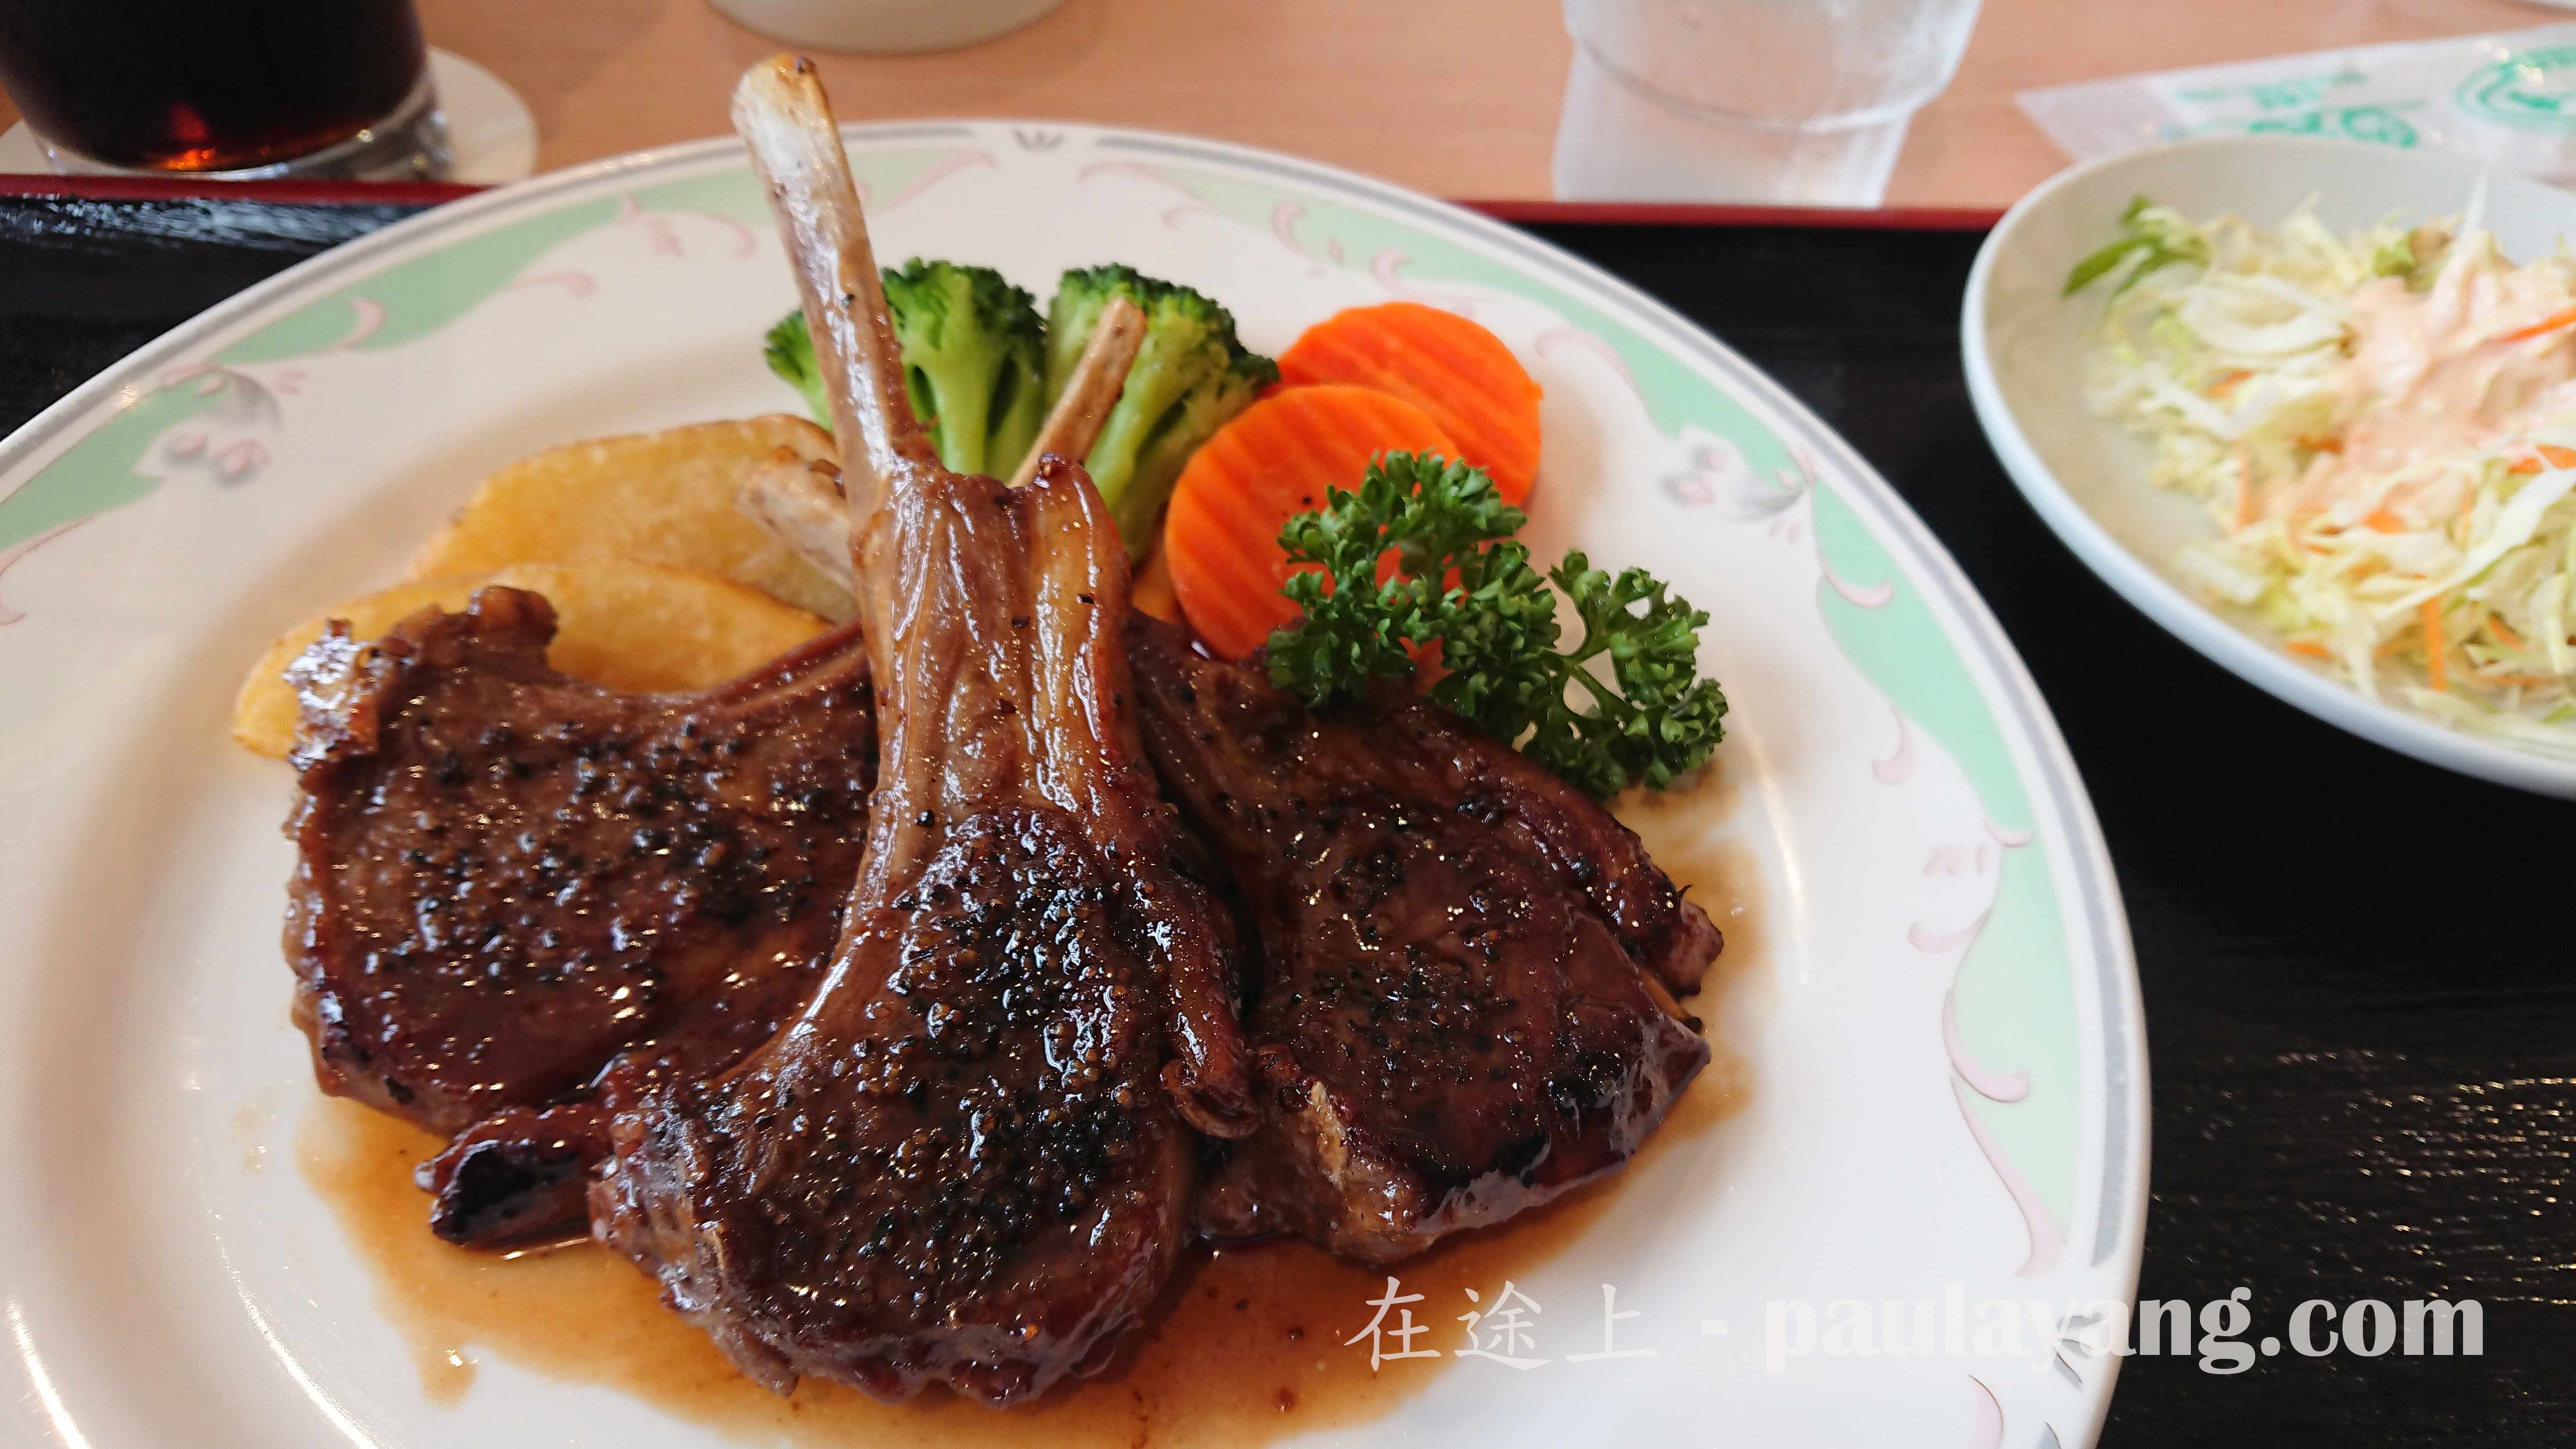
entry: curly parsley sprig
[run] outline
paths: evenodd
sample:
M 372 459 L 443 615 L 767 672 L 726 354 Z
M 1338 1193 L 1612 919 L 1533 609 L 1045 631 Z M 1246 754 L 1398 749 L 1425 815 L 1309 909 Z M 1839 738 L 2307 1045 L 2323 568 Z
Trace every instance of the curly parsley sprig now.
M 1380 680 L 1412 677 L 1416 650 L 1437 643 L 1442 674 L 1428 694 L 1595 796 L 1608 796 L 1634 782 L 1660 789 L 1704 762 L 1722 737 L 1726 701 L 1716 681 L 1696 678 L 1697 631 L 1709 618 L 1640 568 L 1610 575 L 1575 551 L 1542 577 L 1515 535 L 1526 516 L 1502 500 L 1484 471 L 1431 454 L 1387 453 L 1368 469 L 1358 490 L 1331 489 L 1325 507 L 1292 517 L 1278 540 L 1292 563 L 1317 566 L 1291 575 L 1282 591 L 1305 615 L 1268 641 L 1273 682 L 1318 707 Z M 1561 648 L 1557 591 L 1569 600 L 1583 631 L 1571 648 Z M 1394 567 L 1381 578 L 1380 560 L 1391 553 Z

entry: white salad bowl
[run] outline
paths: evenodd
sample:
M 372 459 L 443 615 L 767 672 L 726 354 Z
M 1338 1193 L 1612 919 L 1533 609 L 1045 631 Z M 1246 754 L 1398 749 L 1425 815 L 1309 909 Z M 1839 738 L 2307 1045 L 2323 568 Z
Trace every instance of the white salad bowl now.
M 2212 603 L 2175 566 L 2181 544 L 2216 535 L 2199 502 L 2148 481 L 2149 447 L 2087 405 L 2087 351 L 2100 316 L 2099 296 L 2061 296 L 2070 267 L 2113 237 L 2122 207 L 2141 194 L 2197 220 L 2230 213 L 2268 227 L 2305 202 L 2339 232 L 2389 218 L 2430 219 L 2464 212 L 2481 180 L 2481 167 L 2451 156 L 2335 141 L 2231 135 L 2186 141 L 2071 168 L 2022 198 L 1990 234 L 1971 273 L 1963 308 L 1963 363 L 1976 413 L 2000 460 L 2035 510 L 2086 565 L 2157 623 L 2239 677 L 2328 723 L 2431 764 L 2522 789 L 2576 798 L 2576 730 L 2566 754 L 2470 733 L 2393 702 L 2368 697 L 2326 670 L 2283 651 L 2278 636 L 2249 611 Z M 2576 195 L 2516 176 L 2486 172 L 2482 218 L 2509 257 L 2526 261 L 2576 234 Z

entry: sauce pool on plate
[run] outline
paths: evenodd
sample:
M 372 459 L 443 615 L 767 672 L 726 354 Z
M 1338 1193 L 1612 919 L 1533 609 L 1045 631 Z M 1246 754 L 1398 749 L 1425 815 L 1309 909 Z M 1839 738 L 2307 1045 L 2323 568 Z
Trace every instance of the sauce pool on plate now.
M 1450 1367 L 1470 1287 L 1487 1298 L 1559 1255 L 1601 1215 L 1639 1165 L 1730 1116 L 1750 1095 L 1746 1068 L 1713 1030 L 1713 1059 L 1630 1167 L 1498 1228 L 1457 1237 L 1393 1270 L 1427 1333 L 1415 1342 L 1444 1356 L 1371 1365 L 1366 1343 L 1346 1343 L 1366 1327 L 1389 1274 L 1345 1263 L 1299 1241 L 1187 1252 L 1163 1303 L 1105 1373 L 1002 1412 L 934 1392 L 891 1407 L 839 1385 L 809 1379 L 783 1400 L 739 1375 L 705 1335 L 659 1304 L 657 1287 L 633 1266 L 585 1240 L 502 1255 L 456 1248 L 428 1232 L 428 1198 L 412 1182 L 413 1167 L 443 1145 L 431 1135 L 342 1099 L 320 1099 L 304 1119 L 297 1144 L 300 1170 L 330 1206 L 373 1281 L 377 1307 L 409 1343 L 426 1398 L 452 1406 L 471 1392 L 479 1363 L 492 1357 L 551 1378 L 610 1387 L 731 1438 L 816 1445 L 969 1445 L 981 1449 L 1082 1449 L 1095 1445 L 1257 1445 L 1295 1434 L 1360 1425 L 1390 1412 Z M 1734 846 L 1672 839 L 1674 876 L 1708 907 L 1728 936 L 1725 952 L 1694 1009 L 1712 1020 L 1718 997 L 1762 973 L 1766 951 L 1751 903 L 1760 899 L 1758 864 Z M 1689 835 L 1652 806 L 1626 813 L 1647 837 Z
M 1345 1345 L 1368 1324 L 1386 1277 L 1293 1241 L 1187 1254 L 1156 1318 L 1105 1374 L 1001 1412 L 935 1392 L 889 1407 L 839 1385 L 810 1380 L 783 1400 L 740 1376 L 705 1335 L 659 1304 L 656 1286 L 632 1266 L 586 1240 L 504 1256 L 456 1248 L 427 1231 L 428 1198 L 411 1183 L 412 1167 L 441 1146 L 433 1136 L 344 1100 L 317 1101 L 300 1131 L 298 1160 L 373 1276 L 378 1309 L 407 1339 L 429 1400 L 454 1405 L 472 1389 L 479 1361 L 494 1356 L 548 1377 L 616 1388 L 678 1417 L 739 1437 L 803 1444 L 956 1445 L 1076 1449 L 1094 1445 L 1254 1445 L 1296 1433 L 1361 1424 L 1389 1412 L 1454 1362 L 1450 1357 L 1387 1362 L 1372 1374 L 1366 1344 Z M 1509 1278 L 1526 1276 L 1581 1235 L 1620 1189 L 1616 1175 L 1500 1228 L 1454 1241 L 1396 1269 L 1405 1293 L 1423 1293 L 1414 1322 L 1431 1326 L 1421 1345 L 1452 1348 L 1469 1286 L 1489 1297 Z M 1684 1097 L 1649 1149 L 1711 1125 L 1736 1104 L 1739 1080 L 1722 1059 Z

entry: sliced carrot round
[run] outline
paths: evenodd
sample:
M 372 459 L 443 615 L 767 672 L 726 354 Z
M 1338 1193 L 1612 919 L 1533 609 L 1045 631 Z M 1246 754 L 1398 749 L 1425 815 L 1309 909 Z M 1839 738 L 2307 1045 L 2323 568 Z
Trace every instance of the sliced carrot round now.
M 1388 392 L 1418 406 L 1455 440 L 1459 451 L 1454 457 L 1487 470 L 1504 500 L 1519 505 L 1533 488 L 1540 450 L 1539 387 L 1507 346 L 1488 329 L 1458 314 L 1410 301 L 1345 310 L 1307 329 L 1278 360 L 1283 382 L 1291 385 L 1354 384 Z
M 1291 387 L 1255 403 L 1226 424 L 1194 453 L 1177 482 L 1165 520 L 1162 549 L 1180 607 L 1197 636 L 1226 658 L 1241 658 L 1265 642 L 1272 631 L 1297 619 L 1298 609 L 1277 591 L 1292 570 L 1276 539 L 1289 517 L 1327 504 L 1329 488 L 1357 489 L 1371 460 L 1389 451 L 1431 452 L 1456 457 L 1452 438 L 1423 410 L 1389 393 L 1355 385 Z

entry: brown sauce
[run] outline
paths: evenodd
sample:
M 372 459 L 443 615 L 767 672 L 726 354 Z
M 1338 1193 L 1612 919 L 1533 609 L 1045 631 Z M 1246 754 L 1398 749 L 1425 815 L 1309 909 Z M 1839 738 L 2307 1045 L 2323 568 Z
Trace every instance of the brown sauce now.
M 428 1399 L 454 1404 L 471 1388 L 478 1360 L 493 1355 L 550 1377 L 617 1388 L 677 1416 L 744 1438 L 810 1444 L 1031 1446 L 1242 1445 L 1366 1422 L 1394 1408 L 1453 1360 L 1389 1361 L 1372 1374 L 1366 1347 L 1344 1344 L 1367 1325 L 1386 1275 L 1343 1263 L 1299 1242 L 1190 1254 L 1154 1323 L 1105 1375 L 1002 1414 L 940 1394 L 889 1407 L 834 1384 L 809 1381 L 783 1400 L 740 1377 L 705 1336 L 659 1305 L 654 1285 L 629 1264 L 586 1242 L 505 1257 L 455 1248 L 428 1233 L 426 1196 L 410 1183 L 411 1167 L 441 1145 L 434 1137 L 344 1100 L 323 1099 L 305 1120 L 298 1146 L 302 1171 L 331 1206 L 373 1276 L 378 1308 L 408 1340 Z M 1620 1188 L 1613 1177 L 1494 1231 L 1459 1238 L 1395 1270 L 1406 1293 L 1423 1292 L 1414 1322 L 1432 1325 L 1419 1346 L 1452 1347 L 1466 1287 L 1490 1297 L 1507 1279 L 1524 1278 L 1580 1236 Z M 1739 1080 L 1721 1061 L 1689 1092 L 1655 1141 L 1690 1135 L 1719 1119 L 1738 1100 Z
M 427 1398 L 452 1405 L 471 1389 L 478 1360 L 494 1356 L 552 1378 L 611 1387 L 735 1439 L 806 1445 L 971 1445 L 981 1449 L 1262 1444 L 1287 1435 L 1359 1425 L 1389 1412 L 1450 1365 L 1468 1287 L 1490 1298 L 1507 1279 L 1525 1278 L 1580 1237 L 1622 1188 L 1624 1172 L 1494 1230 L 1459 1237 L 1396 1270 L 1419 1323 L 1432 1326 L 1417 1344 L 1442 1349 L 1443 1358 L 1387 1362 L 1372 1373 L 1366 1344 L 1345 1344 L 1365 1328 L 1388 1275 L 1343 1263 L 1299 1242 L 1188 1254 L 1161 1311 L 1105 1374 L 1004 1413 L 935 1393 L 887 1407 L 841 1386 L 809 1380 L 784 1400 L 743 1379 L 705 1336 L 659 1305 L 655 1285 L 629 1264 L 586 1242 L 504 1256 L 457 1249 L 427 1231 L 428 1199 L 410 1181 L 414 1165 L 440 1148 L 438 1139 L 344 1100 L 322 1099 L 305 1118 L 297 1146 L 301 1171 L 330 1205 L 373 1277 L 378 1308 L 409 1341 Z M 1765 898 L 1758 861 L 1746 847 L 1688 828 L 1685 813 L 1648 804 L 1622 811 L 1666 868 L 1719 922 L 1728 944 L 1695 1008 L 1714 1022 L 1720 996 L 1765 973 L 1768 949 L 1754 905 Z M 1712 1031 L 1713 1060 L 1641 1155 L 1641 1162 L 1731 1115 L 1751 1091 L 1742 1057 Z

